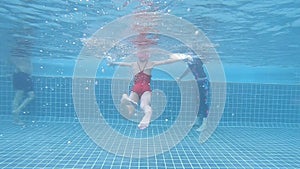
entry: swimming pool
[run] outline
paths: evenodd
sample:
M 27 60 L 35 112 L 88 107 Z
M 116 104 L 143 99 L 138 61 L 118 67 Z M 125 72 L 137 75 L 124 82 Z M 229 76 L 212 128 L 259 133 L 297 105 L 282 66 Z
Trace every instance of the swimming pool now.
M 300 51 L 300 43 L 293 38 L 299 33 L 299 2 L 282 1 L 270 4 L 266 2 L 235 1 L 227 2 L 167 1 L 153 1 L 159 4 L 159 10 L 185 19 L 202 30 L 213 43 L 222 63 L 226 80 L 226 100 L 217 99 L 218 103 L 226 105 L 216 129 L 204 144 L 199 143 L 200 133 L 191 127 L 180 139 L 180 129 L 170 135 L 163 135 L 171 129 L 178 119 L 182 107 L 192 101 L 182 99 L 182 94 L 192 95 L 194 90 L 190 87 L 193 81 L 189 79 L 178 84 L 173 76 L 181 65 L 170 65 L 168 71 L 164 68 L 153 69 L 152 87 L 154 96 L 153 105 L 155 119 L 146 130 L 138 130 L 136 121 L 125 120 L 118 112 L 118 92 L 112 92 L 120 89 L 125 92 L 129 89 L 130 77 L 123 74 L 116 77 L 114 73 L 119 71 L 117 67 L 109 67 L 103 59 L 93 77 L 84 77 L 84 82 L 78 84 L 89 90 L 84 84 L 91 84 L 94 88 L 91 93 L 95 95 L 97 106 L 101 112 L 94 116 L 83 113 L 84 117 L 80 116 L 78 112 L 98 111 L 84 103 L 89 93 L 82 92 L 80 96 L 82 107 L 77 107 L 74 97 L 74 79 L 73 75 L 77 58 L 83 46 L 79 38 L 88 38 L 101 27 L 118 18 L 132 13 L 139 2 L 133 1 L 124 6 L 122 1 L 81 1 L 33 2 L 16 0 L 0 4 L 0 20 L 9 24 L 0 24 L 2 38 L 8 42 L 0 46 L 2 51 L 0 71 L 0 117 L 0 168 L 7 168 L 273 168 L 300 168 L 299 128 L 300 120 L 300 77 L 298 57 Z M 26 125 L 16 125 L 12 123 L 11 111 L 14 94 L 11 77 L 13 69 L 7 59 L 12 53 L 21 55 L 28 54 L 32 56 L 35 100 L 25 108 L 21 115 Z M 168 37 L 161 37 L 160 47 L 168 51 L 186 50 Z M 214 94 L 222 95 L 223 82 L 211 80 L 211 84 L 215 86 Z M 28 39 L 34 43 L 21 46 L 18 42 L 23 39 Z M 127 55 L 131 49 L 125 45 L 121 54 Z M 111 131 L 127 138 L 128 140 L 113 136 Z M 99 124 L 99 118 L 104 119 L 105 126 Z M 166 41 L 175 45 L 170 46 Z M 18 49 L 15 53 L 10 51 Z

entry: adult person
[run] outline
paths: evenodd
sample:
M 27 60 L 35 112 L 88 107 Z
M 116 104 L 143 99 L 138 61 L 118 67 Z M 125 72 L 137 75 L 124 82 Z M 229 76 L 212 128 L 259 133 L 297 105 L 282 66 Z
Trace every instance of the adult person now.
M 11 61 L 15 67 L 15 71 L 14 71 L 12 80 L 13 82 L 13 87 L 15 91 L 15 96 L 13 101 L 12 110 L 13 118 L 13 122 L 18 125 L 23 125 L 24 123 L 20 118 L 20 114 L 24 109 L 34 98 L 34 90 L 33 83 L 31 75 L 32 71 L 32 67 L 30 58 L 28 57 L 14 56 L 10 57 Z
M 183 73 L 178 79 L 179 80 L 180 80 L 184 77 L 190 72 L 192 73 L 197 83 L 199 94 L 199 100 L 200 102 L 196 121 L 195 122 L 195 126 L 198 126 L 202 120 L 202 123 L 200 127 L 195 130 L 198 131 L 204 131 L 207 127 L 207 118 L 209 111 L 208 97 L 210 84 L 207 76 L 205 72 L 203 67 L 203 63 L 199 57 L 193 55 L 192 59 L 186 59 L 186 62 L 188 66 L 186 70 Z

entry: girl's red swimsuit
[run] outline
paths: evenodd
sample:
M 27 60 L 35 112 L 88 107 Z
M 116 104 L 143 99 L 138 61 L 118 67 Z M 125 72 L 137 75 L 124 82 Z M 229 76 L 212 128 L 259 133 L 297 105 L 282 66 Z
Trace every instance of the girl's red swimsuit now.
M 149 75 L 145 73 L 142 71 L 139 72 L 139 73 L 135 75 L 134 80 L 134 86 L 132 87 L 132 91 L 138 94 L 139 97 L 141 97 L 143 93 L 147 91 L 151 91 L 150 83 L 151 79 L 151 75 Z

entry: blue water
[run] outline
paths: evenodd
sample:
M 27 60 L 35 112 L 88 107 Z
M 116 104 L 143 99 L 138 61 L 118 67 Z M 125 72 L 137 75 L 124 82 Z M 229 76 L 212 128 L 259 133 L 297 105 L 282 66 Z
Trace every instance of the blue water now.
M 181 1 L 177 0 L 170 3 L 163 3 L 169 1 L 163 1 L 157 0 L 160 12 L 169 13 L 187 20 L 205 32 L 209 39 L 218 46 L 217 51 L 220 55 L 226 71 L 228 74 L 227 79 L 239 82 L 239 78 L 234 78 L 236 70 L 245 69 L 246 71 L 240 71 L 239 77 L 246 77 L 250 76 L 248 81 L 255 82 L 256 79 L 252 78 L 252 71 L 257 75 L 264 75 L 257 80 L 265 81 L 263 77 L 267 77 L 269 69 L 278 71 L 278 75 L 267 81 L 285 81 L 293 83 L 299 83 L 299 60 L 297 56 L 299 53 L 299 42 L 296 37 L 299 33 L 299 2 L 295 1 L 267 2 L 237 1 L 218 1 L 214 2 L 204 1 Z M 79 38 L 89 37 L 98 29 L 117 18 L 132 13 L 137 5 L 134 1 L 124 8 L 118 8 L 123 2 L 118 0 L 114 1 L 77 1 L 31 2 L 16 0 L 2 3 L 0 7 L 1 35 L 3 42 L 0 48 L 3 54 L 6 58 L 10 51 L 14 50 L 16 38 L 22 37 L 30 39 L 34 45 L 29 50 L 32 56 L 43 60 L 52 59 L 75 59 L 83 46 Z M 232 64 L 240 66 L 232 68 Z M 255 72 L 257 68 L 262 70 L 259 72 Z M 281 79 L 283 75 L 286 79 Z M 234 75 L 230 76 L 232 72 Z
M 100 146 L 88 133 L 76 112 L 74 100 L 72 79 L 79 54 L 83 48 L 80 38 L 89 38 L 100 28 L 121 17 L 145 8 L 134 0 L 125 5 L 125 0 L 98 1 L 94 0 L 70 1 L 44 1 L 12 0 L 0 4 L 0 34 L 1 38 L 0 79 L 0 168 L 265 168 L 300 168 L 300 98 L 300 79 L 299 62 L 300 43 L 297 37 L 300 33 L 300 2 L 287 0 L 272 2 L 240 1 L 154 0 L 157 11 L 170 14 L 186 20 L 204 32 L 214 46 L 222 63 L 226 80 L 226 99 L 224 111 L 216 130 L 204 144 L 199 143 L 200 134 L 193 127 L 181 141 L 169 150 L 149 157 L 132 158 L 111 152 Z M 131 138 L 151 138 L 167 131 L 171 128 L 177 118 L 181 103 L 178 85 L 170 74 L 159 69 L 154 70 L 153 75 L 152 88 L 163 92 L 167 99 L 167 103 L 162 115 L 143 131 L 137 130 L 136 123 L 122 118 L 118 112 L 117 105 L 112 99 L 112 78 L 118 68 L 109 66 L 102 60 L 94 77 L 87 77 L 95 80 L 95 90 L 96 100 L 105 121 L 113 130 Z M 14 94 L 11 83 L 13 68 L 7 60 L 12 54 L 22 56 L 31 56 L 33 65 L 33 77 L 36 97 L 32 103 L 20 114 L 26 125 L 20 126 L 12 124 L 11 107 Z M 169 37 L 161 37 L 158 46 L 169 51 L 185 50 L 184 46 Z M 129 46 L 124 45 L 120 51 L 115 51 L 116 55 L 129 55 L 131 50 Z M 102 131 L 104 141 L 109 139 L 111 133 Z M 109 144 L 112 148 L 120 145 L 117 139 Z M 97 125 L 96 120 L 87 118 L 87 124 Z M 170 69 L 175 72 L 181 69 L 171 64 Z M 147 142 L 144 146 L 150 149 L 154 146 Z M 176 139 L 175 134 L 170 140 L 164 142 L 169 143 Z M 219 85 L 219 81 L 212 81 L 212 84 Z M 91 107 L 85 107 L 84 111 L 89 111 Z M 31 43 L 21 43 L 25 40 Z M 137 152 L 142 149 L 133 149 Z

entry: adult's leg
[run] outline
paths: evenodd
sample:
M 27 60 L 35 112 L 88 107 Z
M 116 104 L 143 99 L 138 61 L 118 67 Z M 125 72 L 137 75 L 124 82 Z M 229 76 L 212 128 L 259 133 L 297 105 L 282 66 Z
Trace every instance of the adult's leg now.
M 144 113 L 144 115 L 139 125 L 137 126 L 142 130 L 148 127 L 151 120 L 152 115 L 151 100 L 151 93 L 150 91 L 146 91 L 146 93 L 145 91 L 141 97 L 140 104 L 140 106 Z
M 204 131 L 207 127 L 207 118 L 209 111 L 208 99 L 209 91 L 209 82 L 208 80 L 204 80 L 200 83 L 202 84 L 200 88 L 199 86 L 200 98 L 200 103 L 199 112 L 198 116 L 202 119 L 202 123 L 200 127 L 196 130 L 199 131 Z
M 22 123 L 20 119 L 19 120 L 19 115 L 20 111 L 18 109 L 22 100 L 23 100 L 24 93 L 25 92 L 21 90 L 17 90 L 15 91 L 15 95 L 12 105 L 12 111 L 13 119 L 14 123 L 19 124 L 21 124 Z
M 34 99 L 34 93 L 35 92 L 31 91 L 27 93 L 27 97 L 22 101 L 24 102 L 21 102 L 21 103 L 17 108 L 15 111 L 19 113 Z

